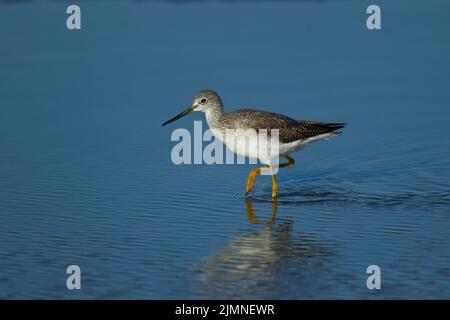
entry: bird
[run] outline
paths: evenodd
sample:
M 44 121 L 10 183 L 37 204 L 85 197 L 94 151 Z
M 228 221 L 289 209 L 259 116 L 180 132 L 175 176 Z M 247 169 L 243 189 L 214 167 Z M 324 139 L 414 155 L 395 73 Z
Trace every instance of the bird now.
M 161 125 L 165 126 L 195 111 L 205 113 L 207 123 L 214 136 L 223 142 L 227 148 L 238 155 L 257 160 L 266 166 L 258 167 L 251 169 L 248 176 L 246 187 L 246 196 L 252 191 L 256 175 L 270 174 L 272 178 L 272 199 L 276 200 L 278 192 L 278 184 L 275 176 L 279 168 L 290 168 L 295 165 L 295 161 L 290 154 L 303 148 L 313 142 L 324 140 L 342 133 L 338 130 L 345 127 L 347 123 L 330 123 L 306 120 L 297 120 L 278 113 L 254 109 L 239 109 L 229 112 L 225 112 L 223 103 L 218 93 L 209 89 L 198 91 L 190 106 L 180 113 Z M 266 143 L 261 143 L 260 137 L 256 133 L 262 130 L 267 133 Z M 273 149 L 274 145 L 268 141 L 277 135 L 277 148 Z M 248 137 L 243 138 L 243 131 L 251 129 Z M 281 157 L 288 161 L 282 164 L 275 160 Z M 228 139 L 230 131 L 235 139 Z M 270 155 L 267 149 L 271 149 Z

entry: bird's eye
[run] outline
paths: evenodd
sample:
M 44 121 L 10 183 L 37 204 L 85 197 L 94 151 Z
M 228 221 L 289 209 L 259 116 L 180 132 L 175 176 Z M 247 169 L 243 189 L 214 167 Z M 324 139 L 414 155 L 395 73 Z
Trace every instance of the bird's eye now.
M 200 101 L 200 103 L 204 104 L 205 102 L 206 104 L 207 99 L 206 98 L 202 98 Z

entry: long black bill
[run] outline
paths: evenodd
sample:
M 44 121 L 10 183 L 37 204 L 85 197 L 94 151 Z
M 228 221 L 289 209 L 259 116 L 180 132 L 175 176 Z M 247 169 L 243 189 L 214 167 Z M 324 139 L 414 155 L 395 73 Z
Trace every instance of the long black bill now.
M 186 115 L 190 113 L 194 110 L 194 106 L 191 106 L 176 116 L 170 119 L 161 125 L 164 126 L 181 118 Z

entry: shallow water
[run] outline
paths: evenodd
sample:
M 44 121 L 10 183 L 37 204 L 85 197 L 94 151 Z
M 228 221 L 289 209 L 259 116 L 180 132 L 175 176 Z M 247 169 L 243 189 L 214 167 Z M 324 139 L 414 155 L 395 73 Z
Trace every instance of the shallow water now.
M 119 298 L 218 298 L 331 299 L 450 298 L 450 158 L 450 90 L 450 3 L 430 0 L 426 7 L 419 1 L 381 1 L 383 30 L 375 32 L 365 29 L 365 9 L 371 3 L 362 1 L 227 3 L 101 2 L 81 2 L 83 30 L 70 32 L 65 29 L 65 1 L 34 1 L 0 5 L 0 298 Z M 298 118 L 350 123 L 341 136 L 311 146 L 295 155 L 296 167 L 279 171 L 279 196 L 276 206 L 270 201 L 271 181 L 267 176 L 257 177 L 254 191 L 248 199 L 243 196 L 249 165 L 174 165 L 170 160 L 172 130 L 178 127 L 193 128 L 193 120 L 203 119 L 203 114 L 192 115 L 167 128 L 160 124 L 187 106 L 196 90 L 213 87 L 222 95 L 226 108 L 255 107 L 279 112 Z M 77 263 L 82 269 L 82 291 L 66 290 L 66 266 Z M 372 264 L 381 266 L 382 290 L 371 291 L 366 288 L 366 267 Z

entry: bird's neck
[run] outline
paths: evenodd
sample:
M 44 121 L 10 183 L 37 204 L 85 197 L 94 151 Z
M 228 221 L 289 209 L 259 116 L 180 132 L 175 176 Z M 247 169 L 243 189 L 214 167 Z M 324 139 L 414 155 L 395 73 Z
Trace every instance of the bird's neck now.
M 222 119 L 225 114 L 223 108 L 219 107 L 215 107 L 217 108 L 210 109 L 206 111 L 205 112 L 206 120 L 210 128 L 214 128 L 219 127 L 221 119 Z

